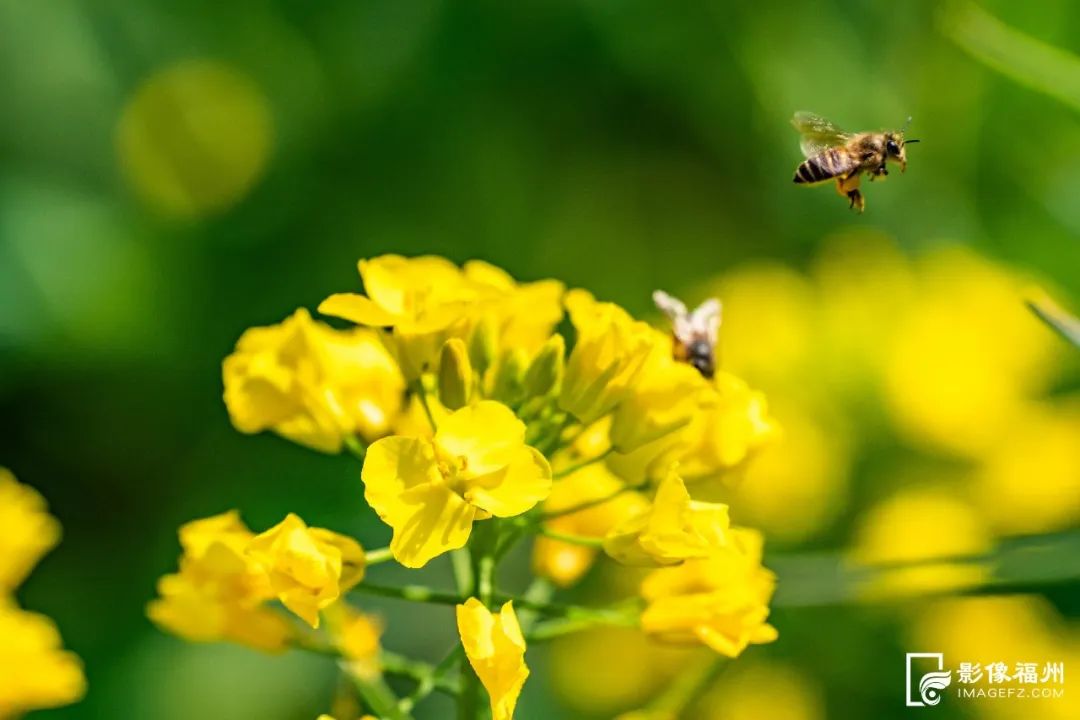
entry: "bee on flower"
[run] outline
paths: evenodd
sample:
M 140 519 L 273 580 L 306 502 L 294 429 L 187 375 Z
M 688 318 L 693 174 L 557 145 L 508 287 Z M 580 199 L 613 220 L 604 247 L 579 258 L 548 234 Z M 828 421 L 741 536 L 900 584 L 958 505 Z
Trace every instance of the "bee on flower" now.
M 766 620 L 774 580 L 761 565 L 761 536 L 730 524 L 727 505 L 710 499 L 716 482 L 726 483 L 776 432 L 762 395 L 729 373 L 717 370 L 715 356 L 721 304 L 710 300 L 693 312 L 665 292 L 654 296 L 675 327 L 671 335 L 634 318 L 622 308 L 551 279 L 520 283 L 502 270 L 476 259 L 458 266 L 441 257 L 387 255 L 358 262 L 364 293 L 337 293 L 320 303 L 319 312 L 360 326 L 337 330 L 299 310 L 279 325 L 247 331 L 224 363 L 225 399 L 234 427 L 243 432 L 267 431 L 330 454 L 347 447 L 360 462 L 357 507 L 364 501 L 390 529 L 389 547 L 367 552 L 355 539 L 308 525 L 294 513 L 261 534 L 247 529 L 235 511 L 182 526 L 179 572 L 164 576 L 147 614 L 161 627 L 192 641 L 234 641 L 266 652 L 300 647 L 335 656 L 357 693 L 334 705 L 334 715 L 400 717 L 437 688 L 457 696 L 462 717 L 478 717 L 480 691 L 486 692 L 494 720 L 512 720 L 528 672 L 526 637 L 549 637 L 598 624 L 637 629 L 662 640 L 700 642 L 729 657 L 776 636 Z M 400 658 L 381 647 L 382 623 L 345 598 L 366 593 L 455 605 L 460 648 L 435 665 Z M 572 586 L 601 558 L 626 566 L 657 568 L 646 576 L 640 595 L 612 610 L 559 609 L 544 600 L 553 585 Z M 449 553 L 455 579 L 454 594 L 417 585 L 393 587 L 367 581 L 368 566 L 393 559 L 404 568 L 420 568 Z M 520 540 L 532 536 L 536 596 L 503 597 L 495 570 Z M 385 675 L 400 674 L 416 683 L 411 695 L 397 699 Z M 566 312 L 573 335 L 554 332 Z M 457 663 L 459 680 L 449 685 L 447 675 Z

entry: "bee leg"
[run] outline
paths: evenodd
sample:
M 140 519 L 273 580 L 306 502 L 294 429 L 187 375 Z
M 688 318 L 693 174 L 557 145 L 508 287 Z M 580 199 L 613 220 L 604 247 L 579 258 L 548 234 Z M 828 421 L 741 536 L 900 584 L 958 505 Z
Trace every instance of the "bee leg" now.
M 849 201 L 849 207 L 853 209 L 857 208 L 860 213 L 865 206 L 865 202 L 859 188 L 860 177 L 857 173 L 852 175 L 837 179 L 837 191 L 842 197 L 846 197 Z
M 850 209 L 854 209 L 861 214 L 865 208 L 865 200 L 860 190 L 856 188 L 848 192 L 847 195 L 850 201 L 849 206 Z

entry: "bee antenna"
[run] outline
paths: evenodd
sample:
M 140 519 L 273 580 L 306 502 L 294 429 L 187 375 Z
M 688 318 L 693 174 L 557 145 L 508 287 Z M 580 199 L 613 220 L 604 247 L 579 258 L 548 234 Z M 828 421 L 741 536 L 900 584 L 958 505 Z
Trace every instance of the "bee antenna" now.
M 905 140 L 904 142 L 905 146 L 907 144 L 917 143 L 921 141 L 918 139 L 911 139 L 909 140 Z

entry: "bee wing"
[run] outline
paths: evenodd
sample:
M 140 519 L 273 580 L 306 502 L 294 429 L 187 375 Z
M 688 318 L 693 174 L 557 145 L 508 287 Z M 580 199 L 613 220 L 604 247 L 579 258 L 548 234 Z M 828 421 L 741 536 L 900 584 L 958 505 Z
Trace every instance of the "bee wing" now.
M 717 344 L 722 315 L 722 305 L 715 297 L 704 302 L 694 310 L 690 317 L 690 324 L 694 329 L 705 330 L 709 342 L 713 347 Z
M 687 308 L 683 302 L 661 290 L 655 290 L 652 296 L 655 304 L 671 321 L 676 322 L 681 318 L 685 318 L 687 312 Z
M 791 123 L 801 135 L 800 148 L 806 158 L 813 157 L 828 148 L 844 145 L 852 135 L 842 130 L 830 121 L 820 116 L 809 112 L 801 111 L 794 114 Z

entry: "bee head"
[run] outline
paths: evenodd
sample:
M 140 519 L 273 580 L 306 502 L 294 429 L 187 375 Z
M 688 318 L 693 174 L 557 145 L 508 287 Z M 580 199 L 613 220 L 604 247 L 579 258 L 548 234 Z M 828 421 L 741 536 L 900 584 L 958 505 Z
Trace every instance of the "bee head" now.
M 907 162 L 904 136 L 902 132 L 896 133 L 885 133 L 885 148 L 887 159 L 893 160 L 899 163 L 903 173 L 906 169 Z
M 706 378 L 713 378 L 715 371 L 715 363 L 713 346 L 707 340 L 696 340 L 687 347 L 688 362 Z

